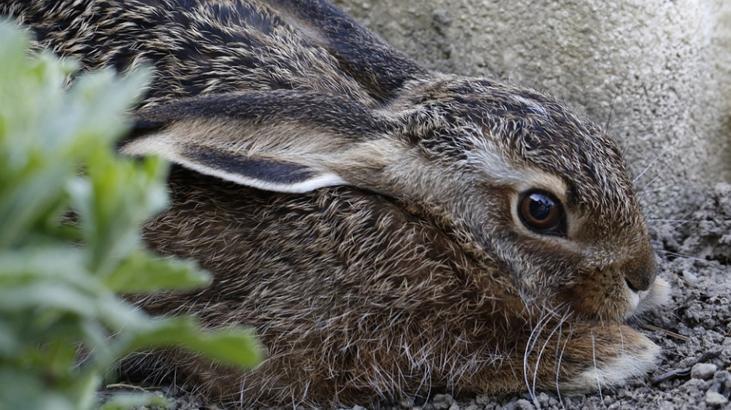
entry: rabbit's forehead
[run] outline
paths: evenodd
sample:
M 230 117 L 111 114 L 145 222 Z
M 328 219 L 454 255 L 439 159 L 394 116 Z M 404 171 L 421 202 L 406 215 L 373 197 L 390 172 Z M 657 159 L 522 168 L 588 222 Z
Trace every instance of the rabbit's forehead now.
M 552 192 L 564 201 L 568 201 L 597 213 L 612 213 L 607 216 L 614 220 L 634 221 L 638 210 L 631 180 L 626 172 L 622 158 L 612 141 L 601 136 L 571 132 L 567 135 L 563 135 L 536 141 L 536 134 L 519 132 L 506 138 L 506 134 L 495 137 L 493 151 L 488 155 L 483 154 L 482 168 L 492 177 L 510 175 L 511 185 L 520 191 L 532 188 L 542 188 Z M 502 158 L 502 163 L 490 160 L 498 156 Z M 484 148 L 478 151 L 488 152 Z
M 581 121 L 562 107 L 515 95 L 512 99 L 526 105 L 529 114 L 516 117 L 491 115 L 488 110 L 484 111 L 480 122 L 483 133 L 469 137 L 474 143 L 481 138 L 485 143 L 472 145 L 479 151 L 492 154 L 493 160 L 497 155 L 503 160 L 502 169 L 510 169 L 525 180 L 538 181 L 550 179 L 553 186 L 563 185 L 559 192 L 570 190 L 575 200 L 589 206 L 603 207 L 609 205 L 617 209 L 626 208 L 634 202 L 631 181 L 625 168 L 624 161 L 616 143 L 591 123 Z M 482 154 L 487 159 L 483 162 L 489 170 L 495 162 L 489 163 L 490 154 Z M 635 212 L 630 209 L 624 209 L 628 212 Z
M 511 186 L 518 192 L 530 189 L 541 189 L 552 192 L 563 200 L 568 192 L 568 188 L 565 179 L 553 172 L 547 171 L 536 165 L 529 163 L 522 159 L 516 161 L 513 155 L 507 152 L 500 146 L 489 139 L 473 136 L 468 138 L 472 147 L 467 153 L 468 162 L 488 180 L 492 183 Z

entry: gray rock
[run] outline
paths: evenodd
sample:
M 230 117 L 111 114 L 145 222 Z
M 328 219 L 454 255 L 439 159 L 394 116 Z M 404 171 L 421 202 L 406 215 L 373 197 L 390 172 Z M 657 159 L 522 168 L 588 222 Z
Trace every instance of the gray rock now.
M 484 405 L 489 403 L 492 402 L 492 398 L 488 395 L 478 395 L 475 400 L 475 402 L 479 405 Z
M 533 404 L 527 400 L 525 399 L 519 399 L 515 404 L 515 409 L 518 410 L 534 410 L 535 408 Z
M 715 406 L 721 406 L 726 404 L 730 400 L 718 392 L 708 391 L 705 396 L 705 401 L 708 405 Z
M 540 406 L 545 407 L 549 405 L 550 405 L 550 398 L 547 393 L 542 392 L 538 395 L 537 399 L 540 405 Z
M 697 390 L 699 391 L 703 391 L 707 389 L 710 384 L 710 383 L 704 380 L 700 379 L 693 378 L 683 383 L 684 388 L 689 391 Z
M 717 371 L 714 376 L 714 381 L 718 382 L 718 383 L 723 385 L 724 384 L 731 382 L 731 373 L 727 370 L 720 370 L 722 371 Z
M 691 369 L 691 377 L 693 378 L 707 380 L 712 378 L 717 369 L 717 365 L 710 363 L 699 363 L 694 365 Z
M 686 269 L 687 270 L 683 270 L 682 274 L 687 283 L 691 285 L 696 285 L 698 282 L 698 276 L 690 270 Z
M 448 394 L 438 394 L 433 397 L 432 403 L 435 409 L 449 409 L 454 400 L 452 396 Z

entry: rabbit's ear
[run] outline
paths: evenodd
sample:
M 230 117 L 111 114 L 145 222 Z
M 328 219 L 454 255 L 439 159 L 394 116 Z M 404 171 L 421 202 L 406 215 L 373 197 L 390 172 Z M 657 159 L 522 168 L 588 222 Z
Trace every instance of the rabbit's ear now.
M 351 184 L 346 174 L 358 166 L 359 161 L 369 162 L 368 158 L 360 158 L 357 147 L 361 141 L 370 141 L 384 135 L 386 125 L 363 106 L 350 100 L 316 94 L 305 94 L 292 91 L 272 91 L 213 95 L 180 100 L 138 112 L 133 138 L 122 145 L 121 152 L 132 155 L 158 155 L 172 162 L 199 172 L 244 185 L 270 191 L 300 193 L 328 186 Z
M 310 40 L 326 49 L 339 61 L 341 68 L 358 81 L 377 100 L 385 102 L 392 98 L 405 81 L 416 78 L 422 78 L 428 75 L 427 71 L 414 62 L 401 52 L 397 51 L 353 19 L 326 0 L 270 0 L 267 5 L 279 11 L 281 17 Z

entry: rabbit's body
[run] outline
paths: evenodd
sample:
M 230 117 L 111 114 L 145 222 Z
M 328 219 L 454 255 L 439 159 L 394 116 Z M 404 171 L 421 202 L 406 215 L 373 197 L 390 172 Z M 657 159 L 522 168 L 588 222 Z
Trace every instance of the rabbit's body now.
M 558 103 L 538 93 L 489 81 L 430 73 L 393 50 L 324 1 L 217 1 L 173 0 L 119 1 L 0 1 L 0 12 L 29 25 L 37 34 L 39 47 L 79 59 L 85 68 L 108 66 L 124 69 L 144 61 L 156 65 L 156 77 L 138 113 L 140 121 L 126 152 L 134 154 L 157 153 L 179 164 L 170 176 L 172 207 L 147 225 L 145 237 L 150 247 L 162 253 L 194 258 L 215 275 L 213 286 L 192 295 L 168 294 L 139 301 L 144 308 L 156 313 L 191 311 L 211 326 L 243 324 L 255 327 L 269 355 L 258 369 L 242 374 L 175 351 L 157 355 L 158 372 L 179 372 L 209 395 L 244 405 L 299 403 L 364 403 L 384 397 L 394 399 L 442 390 L 462 392 L 511 392 L 537 388 L 588 389 L 640 375 L 652 366 L 658 347 L 621 321 L 637 310 L 651 307 L 662 299 L 662 282 L 654 281 L 654 262 L 642 216 L 616 145 L 591 124 L 580 121 Z M 524 212 L 534 213 L 546 195 L 563 204 L 564 221 L 548 230 L 527 224 Z M 527 194 L 538 197 L 522 209 Z M 155 364 L 145 355 L 142 365 Z

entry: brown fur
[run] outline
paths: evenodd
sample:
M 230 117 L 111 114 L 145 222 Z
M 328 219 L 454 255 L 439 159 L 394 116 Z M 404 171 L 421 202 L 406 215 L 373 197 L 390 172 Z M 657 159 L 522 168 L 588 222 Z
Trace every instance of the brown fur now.
M 139 123 L 126 149 L 134 153 L 158 153 L 184 166 L 174 168 L 170 177 L 171 208 L 147 224 L 145 238 L 151 248 L 163 254 L 194 258 L 215 275 L 211 287 L 193 294 L 163 294 L 137 301 L 151 313 L 193 312 L 211 327 L 245 324 L 256 329 L 269 354 L 263 364 L 249 372 L 234 371 L 178 351 L 154 355 L 166 371 L 174 370 L 210 397 L 244 406 L 298 403 L 327 405 L 371 402 L 426 394 L 435 390 L 494 393 L 557 388 L 585 389 L 639 375 L 650 365 L 656 348 L 647 338 L 620 323 L 631 311 L 626 281 L 637 290 L 653 289 L 655 264 L 644 222 L 617 145 L 593 124 L 578 119 L 561 104 L 537 92 L 483 79 L 428 73 L 330 5 L 322 0 L 218 1 L 174 0 L 21 2 L 0 0 L 0 12 L 30 26 L 38 36 L 37 47 L 80 59 L 86 70 L 110 65 L 123 70 L 146 61 L 154 65 L 158 74 L 137 113 Z M 532 233 L 513 216 L 517 195 L 530 187 L 552 191 L 567 208 L 569 232 L 565 239 Z M 145 354 L 137 365 L 155 364 Z

